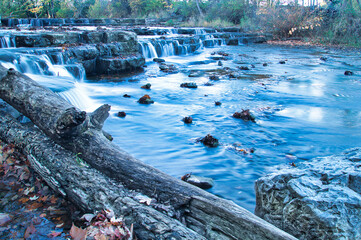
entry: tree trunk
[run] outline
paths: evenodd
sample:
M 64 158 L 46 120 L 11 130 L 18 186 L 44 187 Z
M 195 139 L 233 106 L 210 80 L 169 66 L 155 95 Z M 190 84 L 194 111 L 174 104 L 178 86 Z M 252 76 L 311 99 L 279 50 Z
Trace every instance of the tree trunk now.
M 195 0 L 197 7 L 198 10 L 201 17 L 204 17 L 204 15 L 199 5 L 199 0 Z
M 107 117 L 110 106 L 104 105 L 90 115 L 75 108 L 53 92 L 44 88 L 29 78 L 17 72 L 0 67 L 0 97 L 26 116 L 52 139 L 65 148 L 76 154 L 81 153 L 82 157 L 88 164 L 127 188 L 139 192 L 157 200 L 161 204 L 169 204 L 179 213 L 189 227 L 209 239 L 294 239 L 293 237 L 278 229 L 244 209 L 229 201 L 217 197 L 205 191 L 168 175 L 136 159 L 113 144 L 105 138 L 101 130 L 103 123 Z
M 0 111 L 0 138 L 7 142 L 12 143 L 20 149 L 26 154 L 32 167 L 48 184 L 54 190 L 70 200 L 76 205 L 82 209 L 91 213 L 97 210 L 112 209 L 119 217 L 123 215 L 128 226 L 134 223 L 134 229 L 140 239 L 167 239 L 173 236 L 178 236 L 182 239 L 187 239 L 192 240 L 205 238 L 187 227 L 177 220 L 168 216 L 171 210 L 170 206 L 163 206 L 164 211 L 169 208 L 169 211 L 164 213 L 155 210 L 154 207 L 161 207 L 156 204 L 147 205 L 140 203 L 136 192 L 131 192 L 122 185 L 118 183 L 94 169 L 81 164 L 79 164 L 77 155 L 64 149 L 56 144 L 35 127 L 22 125 L 7 113 Z

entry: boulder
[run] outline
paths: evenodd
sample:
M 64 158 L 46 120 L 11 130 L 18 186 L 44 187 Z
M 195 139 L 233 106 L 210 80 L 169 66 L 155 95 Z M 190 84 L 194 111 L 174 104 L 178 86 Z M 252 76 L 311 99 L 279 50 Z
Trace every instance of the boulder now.
M 199 141 L 203 143 L 206 146 L 211 147 L 215 147 L 219 146 L 219 142 L 218 139 L 215 138 L 211 135 L 210 134 L 206 135 L 203 139 L 202 137 Z
M 361 239 L 361 148 L 348 150 L 348 151 L 340 155 L 318 158 L 279 170 L 257 180 L 255 184 L 256 196 L 256 207 L 255 212 L 258 216 L 301 239 Z

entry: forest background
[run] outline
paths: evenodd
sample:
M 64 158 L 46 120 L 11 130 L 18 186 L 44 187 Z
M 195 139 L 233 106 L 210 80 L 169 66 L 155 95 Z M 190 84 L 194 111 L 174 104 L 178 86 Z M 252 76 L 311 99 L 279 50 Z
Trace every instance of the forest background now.
M 262 32 L 270 32 L 277 39 L 291 38 L 301 38 L 306 41 L 327 44 L 346 45 L 356 47 L 361 47 L 361 0 L 0 0 L 0 17 L 5 18 L 130 18 L 163 18 L 168 26 L 239 27 L 245 31 Z

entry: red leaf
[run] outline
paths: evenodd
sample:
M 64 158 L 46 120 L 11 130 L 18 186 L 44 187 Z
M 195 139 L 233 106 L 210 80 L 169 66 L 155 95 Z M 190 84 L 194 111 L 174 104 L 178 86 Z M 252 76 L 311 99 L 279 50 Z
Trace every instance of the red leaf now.
M 77 227 L 73 224 L 70 230 L 70 233 L 71 237 L 75 240 L 85 240 L 87 235 L 87 231 L 89 230 L 85 229 L 82 229 Z

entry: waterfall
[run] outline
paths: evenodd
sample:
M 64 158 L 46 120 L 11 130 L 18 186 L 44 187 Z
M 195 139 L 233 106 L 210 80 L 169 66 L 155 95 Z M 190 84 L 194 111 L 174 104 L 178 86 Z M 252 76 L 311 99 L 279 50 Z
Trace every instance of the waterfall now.
M 90 98 L 85 85 L 83 83 L 75 82 L 75 87 L 70 89 L 66 91 L 59 92 L 58 94 L 63 98 L 74 105 L 75 106 L 82 110 L 89 111 L 93 111 L 101 105 L 97 103 L 92 99 Z
M 12 36 L 1 36 L 0 39 L 0 47 L 3 48 L 12 48 L 16 47 L 15 38 Z
M 142 53 L 144 57 L 144 58 L 149 59 L 157 58 L 158 56 L 157 52 L 156 52 L 155 48 L 151 42 L 141 42 L 140 44 Z
M 40 84 L 54 91 L 74 105 L 83 110 L 94 110 L 93 108 L 97 107 L 97 104 L 87 96 L 84 83 L 82 83 L 85 78 L 85 70 L 81 64 L 67 64 L 62 54 L 59 49 L 51 49 L 23 50 L 24 49 L 17 50 L 11 52 L 5 49 L 0 50 L 0 64 L 7 68 L 13 68 L 26 75 Z M 56 50 L 59 52 L 54 52 Z

